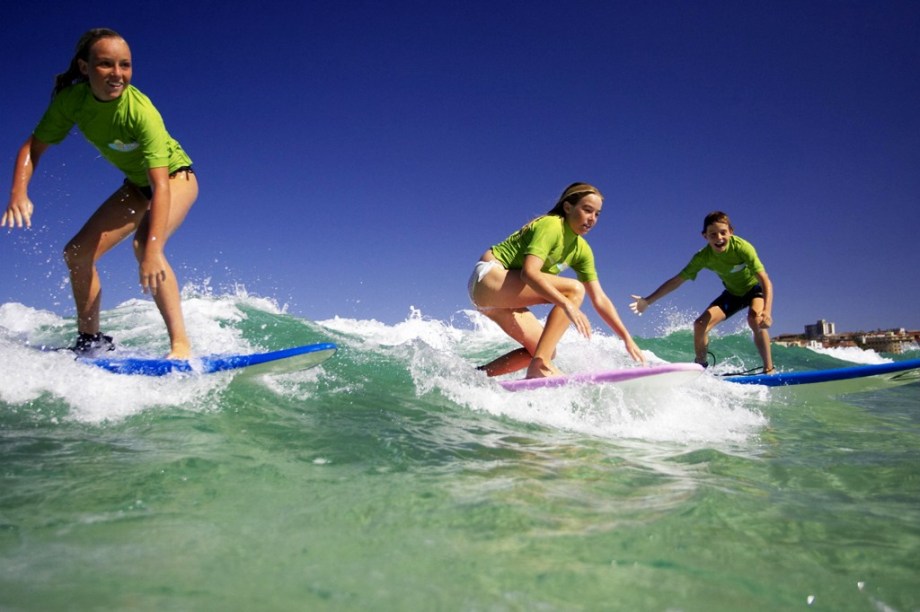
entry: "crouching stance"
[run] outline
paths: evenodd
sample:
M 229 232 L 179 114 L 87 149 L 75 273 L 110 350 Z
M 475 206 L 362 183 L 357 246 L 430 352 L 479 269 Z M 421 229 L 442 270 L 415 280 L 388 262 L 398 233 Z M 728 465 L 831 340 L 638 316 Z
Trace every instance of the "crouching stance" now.
M 596 225 L 603 203 L 603 197 L 596 188 L 586 183 L 574 183 L 565 190 L 554 207 L 484 253 L 475 267 L 468 286 L 471 300 L 480 312 L 498 324 L 503 331 L 523 346 L 479 367 L 491 377 L 527 368 L 527 378 L 542 377 L 561 374 L 552 362 L 557 345 L 570 323 L 586 338 L 591 336 L 590 322 L 581 309 L 586 294 L 599 315 L 623 341 L 627 351 L 634 360 L 644 363 L 644 357 L 621 320 L 612 302 L 605 293 L 598 278 L 593 253 L 584 236 Z M 543 327 L 529 308 L 541 304 L 553 305 Z M 558 276 L 567 267 L 575 271 L 576 279 Z

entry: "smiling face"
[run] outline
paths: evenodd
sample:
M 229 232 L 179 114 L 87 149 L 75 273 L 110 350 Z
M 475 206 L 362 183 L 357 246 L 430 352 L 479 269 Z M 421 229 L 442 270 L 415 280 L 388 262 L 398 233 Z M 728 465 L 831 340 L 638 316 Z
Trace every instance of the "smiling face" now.
M 724 222 L 714 222 L 707 226 L 706 231 L 702 233 L 709 245 L 716 253 L 723 253 L 727 249 L 730 239 L 733 234 L 733 230 L 729 224 Z
M 602 197 L 594 193 L 590 193 L 582 197 L 575 205 L 567 202 L 563 205 L 567 221 L 572 230 L 578 235 L 583 236 L 597 223 L 603 203 Z
M 89 51 L 88 61 L 78 60 L 81 72 L 87 77 L 92 93 L 98 100 L 106 102 L 117 99 L 129 84 L 132 76 L 132 66 L 130 49 L 123 39 L 115 37 L 104 37 L 95 42 Z

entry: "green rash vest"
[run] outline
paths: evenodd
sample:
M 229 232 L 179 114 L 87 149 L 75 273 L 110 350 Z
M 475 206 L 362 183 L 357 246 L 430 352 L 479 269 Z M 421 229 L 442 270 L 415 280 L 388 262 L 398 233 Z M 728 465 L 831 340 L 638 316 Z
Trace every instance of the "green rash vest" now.
M 586 282 L 598 280 L 593 253 L 588 243 L 573 231 L 564 218 L 554 215 L 545 215 L 535 220 L 500 243 L 492 247 L 493 254 L 506 269 L 521 269 L 526 255 L 535 255 L 543 260 L 542 272 L 557 275 L 571 266 L 579 281 Z
M 148 97 L 130 84 L 117 99 L 103 103 L 94 97 L 88 83 L 79 83 L 61 91 L 56 95 L 33 133 L 34 137 L 47 144 L 56 144 L 64 140 L 75 124 L 90 143 L 110 162 L 125 174 L 132 183 L 141 186 L 149 186 L 148 168 L 167 167 L 171 173 L 184 166 L 191 166 L 191 160 L 178 143 L 168 134 L 161 116 Z
M 734 235 L 729 238 L 729 243 L 724 253 L 717 253 L 708 245 L 696 253 L 684 269 L 679 273 L 680 277 L 686 280 L 694 280 L 701 269 L 709 269 L 713 271 L 719 276 L 727 290 L 733 295 L 740 296 L 745 294 L 758 283 L 757 273 L 764 272 L 765 268 L 759 259 L 755 249 L 750 243 L 739 237 Z

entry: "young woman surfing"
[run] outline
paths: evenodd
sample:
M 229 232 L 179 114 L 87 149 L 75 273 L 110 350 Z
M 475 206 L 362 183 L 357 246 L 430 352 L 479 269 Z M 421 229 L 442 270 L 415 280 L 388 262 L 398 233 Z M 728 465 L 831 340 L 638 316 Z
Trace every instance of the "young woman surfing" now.
M 31 136 L 19 149 L 8 207 L 0 220 L 0 227 L 30 227 L 34 208 L 27 191 L 38 162 L 50 145 L 62 142 L 75 124 L 100 153 L 127 176 L 123 184 L 107 198 L 65 247 L 63 256 L 68 266 L 77 313 L 78 338 L 72 349 L 81 354 L 110 349 L 114 346 L 111 338 L 100 333 L 101 284 L 95 265 L 100 257 L 130 235 L 134 234 L 134 251 L 139 267 L 139 281 L 143 291 L 151 293 L 167 327 L 170 340 L 169 358 L 189 358 L 190 348 L 182 314 L 178 281 L 163 252 L 168 238 L 180 226 L 198 195 L 198 184 L 188 156 L 166 130 L 160 114 L 145 95 L 131 85 L 132 59 L 128 44 L 118 33 L 101 27 L 86 32 L 79 41 L 69 69 L 57 77 L 50 105 Z
M 599 315 L 623 341 L 627 351 L 634 360 L 644 363 L 645 359 L 601 286 L 595 267 L 593 252 L 583 236 L 596 225 L 603 203 L 603 197 L 595 187 L 585 183 L 575 183 L 566 188 L 553 208 L 484 253 L 476 265 L 468 285 L 470 297 L 477 309 L 500 326 L 502 330 L 523 346 L 479 367 L 491 377 L 527 368 L 526 378 L 542 377 L 561 374 L 552 362 L 559 341 L 571 322 L 586 339 L 592 334 L 589 319 L 580 309 L 586 293 Z M 553 304 L 544 328 L 528 308 L 540 304 Z M 576 279 L 558 276 L 567 267 L 575 271 Z

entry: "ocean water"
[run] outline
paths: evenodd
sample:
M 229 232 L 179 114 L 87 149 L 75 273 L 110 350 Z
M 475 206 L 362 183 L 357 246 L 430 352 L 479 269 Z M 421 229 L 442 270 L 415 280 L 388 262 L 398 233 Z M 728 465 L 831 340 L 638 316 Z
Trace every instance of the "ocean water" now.
M 236 352 L 331 341 L 341 346 L 336 356 L 318 368 L 284 377 L 249 377 L 230 374 L 152 379 L 118 376 L 77 364 L 65 354 L 38 351 L 28 345 L 65 345 L 74 332 L 74 320 L 14 303 L 0 304 L 0 610 L 18 610 L 871 610 L 920 610 L 920 384 L 837 397 L 827 390 L 771 390 L 728 383 L 709 373 L 682 387 L 642 391 L 603 386 L 507 393 L 471 367 L 511 347 L 494 326 L 468 311 L 441 322 L 413 310 L 399 325 L 340 318 L 315 322 L 287 314 L 273 301 L 240 293 L 190 295 L 183 304 L 199 352 Z M 167 350 L 161 322 L 150 301 L 128 301 L 104 313 L 104 325 L 126 350 L 156 354 Z M 571 371 L 630 365 L 619 341 L 599 332 L 588 342 L 568 333 L 559 347 L 558 366 Z M 775 360 L 782 369 L 812 369 L 920 356 L 917 350 L 901 356 L 775 347 Z M 716 372 L 755 367 L 758 359 L 746 332 L 730 330 L 712 340 Z M 657 337 L 637 339 L 652 360 L 686 361 L 692 358 L 689 326 L 675 325 Z

